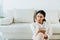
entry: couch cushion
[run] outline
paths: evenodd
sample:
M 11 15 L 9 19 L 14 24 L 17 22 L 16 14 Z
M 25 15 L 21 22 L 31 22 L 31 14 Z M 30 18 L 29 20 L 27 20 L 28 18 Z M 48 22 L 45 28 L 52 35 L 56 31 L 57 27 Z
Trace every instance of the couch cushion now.
M 14 22 L 33 22 L 33 16 L 35 11 L 32 9 L 15 9 L 14 13 L 15 11 L 14 16 Z
M 30 26 L 31 23 L 15 23 L 10 25 L 0 26 L 0 29 L 1 27 L 0 31 L 4 32 L 8 33 L 6 32 L 11 33 L 21 33 L 19 34 L 26 33 L 31 33 L 32 32 Z
M 9 39 L 14 39 L 12 38 L 17 39 L 31 39 L 32 37 L 32 32 L 30 26 L 31 23 L 15 23 L 10 25 L 4 26 L 0 26 L 1 30 L 0 28 L 0 32 L 4 33 L 5 36 Z
M 52 29 L 53 33 L 60 33 L 60 23 L 55 23 L 57 24 L 51 24 Z
M 47 10 L 46 13 L 46 20 L 51 23 L 59 23 L 58 13 L 57 10 Z

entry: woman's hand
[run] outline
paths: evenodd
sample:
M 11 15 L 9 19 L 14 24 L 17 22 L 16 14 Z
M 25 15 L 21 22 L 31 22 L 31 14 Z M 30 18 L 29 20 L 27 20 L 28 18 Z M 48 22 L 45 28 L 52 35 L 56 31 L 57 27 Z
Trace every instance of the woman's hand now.
M 48 35 L 46 34 L 44 34 L 44 39 L 48 39 Z

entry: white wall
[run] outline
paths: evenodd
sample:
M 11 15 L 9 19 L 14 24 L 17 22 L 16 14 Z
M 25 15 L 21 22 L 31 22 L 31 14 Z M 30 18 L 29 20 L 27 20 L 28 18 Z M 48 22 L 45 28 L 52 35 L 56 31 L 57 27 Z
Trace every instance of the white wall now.
M 20 9 L 28 9 L 32 8 L 37 9 L 43 9 L 48 10 L 46 9 L 56 10 L 60 9 L 60 0 L 3 0 L 3 9 L 4 13 L 5 13 L 7 9 L 15 9 L 13 8 Z
M 3 8 L 8 9 L 16 8 L 19 9 L 32 8 L 39 9 L 37 8 L 46 9 L 59 9 L 60 7 L 59 3 L 60 1 L 60 0 L 3 0 Z
M 2 0 L 0 0 L 0 16 L 3 16 L 2 4 Z

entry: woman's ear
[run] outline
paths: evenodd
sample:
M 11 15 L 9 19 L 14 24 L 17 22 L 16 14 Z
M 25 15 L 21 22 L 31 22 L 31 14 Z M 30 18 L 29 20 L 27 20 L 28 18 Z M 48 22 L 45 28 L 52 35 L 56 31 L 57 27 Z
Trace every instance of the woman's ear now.
M 34 22 L 36 22 L 36 19 L 34 19 Z
M 35 21 L 36 23 L 36 18 Z
M 37 19 L 35 15 L 34 20 L 34 22 L 36 22 L 36 18 Z

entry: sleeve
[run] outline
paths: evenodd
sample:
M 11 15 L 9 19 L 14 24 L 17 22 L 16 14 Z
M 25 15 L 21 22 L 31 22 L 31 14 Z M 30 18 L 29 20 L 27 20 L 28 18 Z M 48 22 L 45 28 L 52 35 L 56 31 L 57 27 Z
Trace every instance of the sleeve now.
M 51 28 L 50 24 L 48 24 L 46 30 L 47 28 L 47 32 L 46 32 L 48 36 L 49 39 L 52 35 L 52 26 Z
M 31 29 L 34 34 L 34 26 L 32 22 L 31 27 Z
M 31 24 L 31 29 L 34 35 L 36 35 L 37 31 L 38 31 L 39 27 L 36 27 L 36 24 Z

